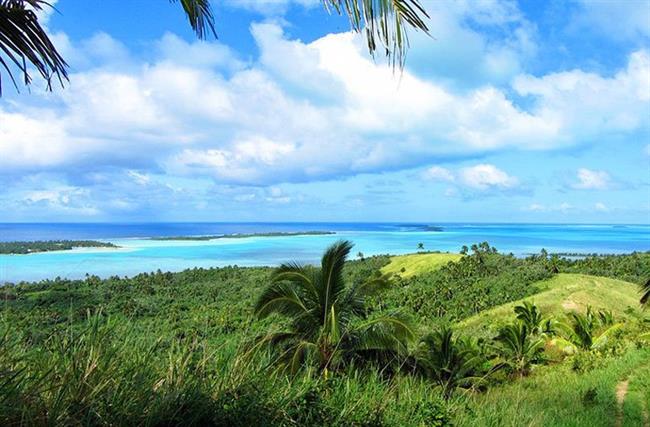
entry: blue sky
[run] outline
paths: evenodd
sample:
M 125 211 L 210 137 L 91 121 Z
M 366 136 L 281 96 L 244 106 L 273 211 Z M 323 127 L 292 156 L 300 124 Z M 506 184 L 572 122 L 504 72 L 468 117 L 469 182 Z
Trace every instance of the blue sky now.
M 413 33 L 405 70 L 396 74 L 381 59 L 368 57 L 363 38 L 349 32 L 346 19 L 325 13 L 317 0 L 224 0 L 215 3 L 219 40 L 196 41 L 179 7 L 164 1 L 129 2 L 128 10 L 120 0 L 58 0 L 57 11 L 44 17 L 57 46 L 71 65 L 69 85 L 52 93 L 44 93 L 41 81 L 19 95 L 6 85 L 0 108 L 0 221 L 474 221 L 497 222 L 650 223 L 650 1 L 425 1 L 432 37 Z

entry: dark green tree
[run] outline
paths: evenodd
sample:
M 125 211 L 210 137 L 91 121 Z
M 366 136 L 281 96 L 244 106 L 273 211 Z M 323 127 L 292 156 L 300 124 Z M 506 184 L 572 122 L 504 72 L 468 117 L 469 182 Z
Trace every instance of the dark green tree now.
M 513 373 L 521 377 L 527 375 L 530 371 L 532 365 L 539 361 L 543 350 L 544 340 L 531 334 L 527 326 L 522 321 L 518 321 L 501 328 L 499 335 L 495 338 L 499 345 L 497 349 L 503 360 L 504 366 L 508 367 Z
M 426 376 L 434 380 L 442 389 L 445 399 L 449 399 L 456 388 L 475 384 L 482 379 L 481 374 L 485 360 L 472 342 L 455 336 L 449 327 L 444 327 L 439 330 L 423 337 L 420 342 L 416 351 L 416 362 L 419 369 Z
M 353 245 L 348 241 L 340 241 L 328 247 L 322 258 L 320 268 L 300 265 L 292 263 L 282 265 L 272 274 L 271 283 L 257 300 L 254 311 L 260 319 L 274 313 L 283 316 L 291 323 L 288 331 L 270 333 L 258 340 L 257 347 L 268 347 L 272 351 L 274 364 L 279 364 L 294 373 L 306 366 L 315 365 L 322 373 L 356 358 L 362 359 L 370 355 L 385 355 L 395 357 L 406 352 L 408 343 L 415 335 L 408 320 L 396 313 L 387 314 L 375 313 L 371 317 L 367 305 L 368 297 L 380 294 L 391 285 L 387 276 L 374 277 L 361 284 L 347 284 L 344 279 L 343 267 Z

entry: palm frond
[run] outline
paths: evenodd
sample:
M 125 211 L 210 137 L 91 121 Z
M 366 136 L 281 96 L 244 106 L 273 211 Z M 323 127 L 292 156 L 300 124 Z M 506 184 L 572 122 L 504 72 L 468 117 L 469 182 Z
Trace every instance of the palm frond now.
M 210 3 L 210 0 L 169 0 L 173 3 L 180 1 L 181 5 L 184 10 L 191 27 L 200 39 L 204 39 L 210 33 L 216 37 L 215 22 L 214 17 Z
M 397 312 L 392 314 L 385 314 L 365 321 L 358 325 L 352 330 L 350 335 L 354 337 L 355 348 L 359 350 L 391 350 L 400 351 L 406 349 L 409 342 L 413 340 L 415 336 L 415 330 L 409 319 Z
M 275 269 L 271 277 L 271 281 L 274 283 L 285 281 L 290 282 L 298 288 L 302 288 L 305 294 L 315 299 L 319 298 L 318 292 L 315 286 L 317 279 L 318 272 L 311 266 L 304 266 L 294 262 L 285 263 Z
M 305 315 L 309 315 L 309 310 L 305 305 L 299 295 L 296 293 L 295 288 L 288 283 L 275 283 L 266 289 L 259 297 L 254 308 L 254 313 L 260 318 L 266 317 L 272 313 L 276 313 L 291 317 L 299 317 Z
M 649 279 L 641 286 L 641 290 L 642 296 L 640 300 L 640 303 L 645 306 L 650 302 L 650 279 Z
M 421 339 L 415 354 L 418 368 L 423 373 L 434 380 L 442 387 L 445 398 L 449 398 L 455 388 L 481 383 L 486 378 L 477 375 L 482 371 L 481 367 L 485 361 L 474 342 L 454 336 L 452 329 L 448 327 L 444 327 L 425 336 Z
M 619 323 L 611 326 L 604 331 L 599 334 L 593 341 L 592 349 L 599 349 L 605 346 L 609 342 L 618 334 L 619 334 L 625 325 L 621 323 Z
M 48 90 L 52 90 L 52 80 L 56 78 L 63 86 L 63 81 L 68 79 L 67 72 L 67 64 L 54 46 L 45 30 L 41 25 L 35 12 L 51 6 L 44 0 L 0 0 L 0 64 L 4 69 L 18 91 L 18 86 L 12 70 L 17 70 L 22 74 L 24 85 L 28 86 L 32 80 L 29 69 L 32 65 L 46 81 Z M 2 87 L 2 81 L 0 76 L 0 96 Z
M 345 284 L 343 276 L 343 269 L 347 258 L 353 246 L 350 241 L 340 240 L 327 248 L 322 258 L 321 265 L 321 276 L 319 286 L 316 287 L 319 291 L 322 311 L 323 323 L 326 323 L 326 318 L 330 310 L 330 308 L 345 289 Z
M 348 15 L 351 27 L 356 32 L 365 32 L 369 53 L 374 54 L 379 48 L 383 48 L 385 55 L 393 65 L 403 66 L 408 46 L 408 38 L 407 27 L 428 33 L 429 30 L 425 21 L 429 16 L 418 0 L 322 0 L 328 10 L 332 7 L 339 15 L 344 13 Z

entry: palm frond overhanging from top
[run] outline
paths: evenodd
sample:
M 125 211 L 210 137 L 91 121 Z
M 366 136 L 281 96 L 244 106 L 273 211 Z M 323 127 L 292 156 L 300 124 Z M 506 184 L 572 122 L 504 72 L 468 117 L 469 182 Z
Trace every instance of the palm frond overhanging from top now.
M 10 78 L 17 90 L 19 88 L 14 74 L 21 74 L 26 86 L 31 83 L 30 67 L 34 67 L 39 74 L 46 80 L 48 90 L 52 90 L 52 80 L 58 80 L 61 85 L 68 79 L 67 64 L 50 39 L 46 29 L 39 20 L 37 12 L 53 7 L 45 0 L 0 0 L 0 69 Z M 403 67 L 409 44 L 408 40 L 407 27 L 422 31 L 428 34 L 429 30 L 425 21 L 429 16 L 418 0 L 322 0 L 325 8 L 348 16 L 352 30 L 365 35 L 369 52 L 374 55 L 376 51 L 382 49 L 392 65 Z M 206 38 L 211 32 L 216 38 L 215 19 L 209 0 L 168 0 L 172 3 L 180 3 L 186 15 L 191 27 L 199 38 Z M 0 73 L 0 96 L 2 92 L 2 73 Z

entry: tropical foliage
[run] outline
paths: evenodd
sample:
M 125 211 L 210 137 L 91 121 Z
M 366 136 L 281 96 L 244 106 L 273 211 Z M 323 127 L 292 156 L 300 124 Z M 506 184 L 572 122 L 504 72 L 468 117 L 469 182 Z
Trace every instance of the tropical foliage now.
M 641 287 L 640 286 L 642 295 L 640 301 L 642 305 L 646 306 L 650 300 L 650 279 L 648 279 Z
M 320 268 L 289 263 L 281 266 L 271 275 L 271 283 L 260 296 L 255 306 L 255 314 L 262 319 L 275 312 L 290 319 L 290 331 L 272 332 L 260 339 L 259 344 L 268 344 L 276 355 L 273 361 L 287 367 L 294 373 L 310 362 L 315 362 L 319 370 L 326 373 L 329 369 L 367 354 L 389 355 L 394 358 L 406 352 L 408 341 L 414 337 L 414 332 L 408 321 L 397 313 L 370 316 L 366 299 L 379 294 L 390 286 L 390 282 L 386 276 L 373 277 L 359 284 L 346 284 L 344 276 L 345 262 L 353 246 L 350 241 L 339 241 L 328 248 L 323 255 Z
M 647 314 L 638 308 L 634 287 L 628 285 L 630 308 L 601 306 L 575 313 L 584 318 L 579 327 L 570 311 L 548 313 L 532 302 L 502 313 L 507 326 L 494 335 L 478 337 L 455 321 L 474 312 L 466 297 L 487 298 L 491 305 L 502 305 L 522 293 L 533 292 L 538 286 L 521 287 L 526 268 L 542 276 L 553 275 L 542 255 L 519 260 L 497 252 L 487 245 L 478 245 L 460 260 L 435 271 L 399 278 L 390 285 L 380 271 L 392 261 L 388 255 L 338 263 L 348 255 L 342 242 L 338 250 L 330 249 L 318 267 L 286 265 L 278 269 L 233 267 L 139 274 L 131 278 L 87 276 L 84 280 L 53 279 L 36 283 L 7 284 L 0 289 L 0 425 L 122 425 L 127 418 L 132 425 L 259 425 L 408 426 L 529 424 L 595 426 L 615 425 L 614 387 L 623 379 L 630 379 L 630 405 L 624 405 L 624 422 L 635 426 L 643 417 L 643 405 L 647 405 L 647 382 L 641 381 L 650 367 Z M 419 338 L 413 341 L 397 339 L 391 326 L 385 334 L 388 352 L 358 345 L 363 339 L 346 341 L 342 337 L 368 331 L 362 325 L 392 316 L 400 305 L 397 291 L 409 295 L 426 290 L 429 298 L 444 298 L 448 310 L 439 317 L 416 316 L 419 321 L 410 328 Z M 330 364 L 322 367 L 320 352 L 314 349 L 290 376 L 291 366 L 279 356 L 298 341 L 290 338 L 271 352 L 250 352 L 250 344 L 278 332 L 297 334 L 317 343 L 340 343 Z M 294 311 L 272 310 L 259 318 L 261 296 L 278 286 L 293 289 L 303 305 L 322 315 L 334 306 L 335 316 L 314 317 L 315 332 L 302 330 Z M 632 277 L 641 277 L 648 253 L 607 258 L 611 268 Z M 359 298 L 337 298 L 325 307 L 318 298 L 302 295 L 308 282 L 321 285 L 321 297 L 328 277 L 337 279 L 330 288 Z M 559 271 L 578 271 L 583 262 L 561 259 Z M 566 353 L 558 352 L 556 343 L 563 339 L 575 350 Z M 427 288 L 423 278 L 428 276 L 430 289 L 439 286 L 452 297 Z M 310 281 L 290 277 L 301 270 Z M 328 275 L 322 265 L 333 267 L 339 274 Z M 373 293 L 358 291 L 372 282 Z M 338 321 L 346 311 L 350 321 Z M 396 354 L 399 364 L 388 363 Z M 342 304 L 353 299 L 360 304 Z M 329 332 L 338 330 L 338 340 Z M 605 262 L 593 259 L 592 266 Z M 479 289 L 467 290 L 474 283 Z
M 613 324 L 613 319 L 610 312 L 601 311 L 597 314 L 593 312 L 592 308 L 588 307 L 586 313 L 580 313 L 574 312 L 570 313 L 570 318 L 571 322 L 568 328 L 565 327 L 566 332 L 566 338 L 582 349 L 587 350 L 596 349 L 607 343 L 617 331 L 621 329 L 621 324 Z
M 528 374 L 533 364 L 541 362 L 541 356 L 545 343 L 543 338 L 531 332 L 525 322 L 517 321 L 502 328 L 499 334 L 495 339 L 499 344 L 498 351 L 502 356 L 504 365 L 508 367 L 512 372 L 519 376 L 523 376 Z
M 477 347 L 477 343 L 468 338 L 455 337 L 450 327 L 443 327 L 438 330 L 423 337 L 416 350 L 416 362 L 419 370 L 427 377 L 432 379 L 442 388 L 443 396 L 448 400 L 456 388 L 478 384 L 482 379 L 481 375 L 484 371 L 486 361 Z

